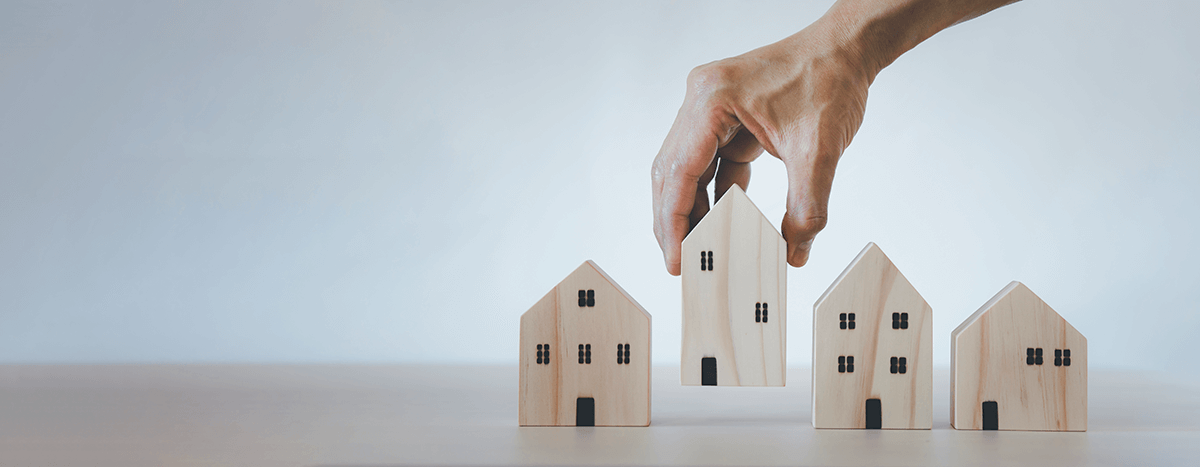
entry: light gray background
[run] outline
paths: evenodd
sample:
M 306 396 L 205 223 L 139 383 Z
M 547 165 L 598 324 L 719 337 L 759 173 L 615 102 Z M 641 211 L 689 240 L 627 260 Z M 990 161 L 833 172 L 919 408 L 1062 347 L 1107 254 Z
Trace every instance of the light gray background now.
M 680 104 L 688 69 L 781 39 L 818 18 L 829 2 L 365 3 L 168 2 L 0 3 L 0 362 L 516 362 L 519 315 L 583 260 L 594 259 L 653 314 L 654 361 L 667 365 L 679 361 L 680 281 L 666 274 L 651 229 L 649 166 Z M 1200 372 L 1196 356 L 1200 163 L 1197 159 L 1200 97 L 1200 6 L 1195 2 L 1027 1 L 944 31 L 885 69 L 872 88 L 865 123 L 839 165 L 827 229 L 819 236 L 809 266 L 789 270 L 789 364 L 809 364 L 812 303 L 868 240 L 880 245 L 935 308 L 935 362 L 948 365 L 950 330 L 1011 280 L 1024 281 L 1089 338 L 1092 366 Z M 767 155 L 755 164 L 749 195 L 771 219 L 781 219 L 786 188 L 782 164 Z

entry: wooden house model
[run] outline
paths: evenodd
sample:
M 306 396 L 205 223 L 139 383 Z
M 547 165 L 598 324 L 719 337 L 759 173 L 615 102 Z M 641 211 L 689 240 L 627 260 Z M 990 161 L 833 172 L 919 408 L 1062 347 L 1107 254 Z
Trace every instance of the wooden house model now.
M 815 428 L 931 429 L 932 425 L 932 309 L 877 245 L 869 243 L 815 303 L 813 312 L 812 419 Z
M 988 430 L 1087 431 L 1087 343 L 1086 338 L 1021 282 L 1014 281 L 994 296 L 953 331 L 951 338 L 951 424 L 955 429 Z
M 786 242 L 771 223 L 756 207 L 741 188 L 734 184 L 719 200 L 682 242 L 682 338 L 681 383 L 685 385 L 753 386 L 784 386 L 786 371 Z
M 648 426 L 650 422 L 650 349 L 651 316 L 624 290 L 590 259 L 577 268 L 520 317 L 520 335 L 519 426 Z

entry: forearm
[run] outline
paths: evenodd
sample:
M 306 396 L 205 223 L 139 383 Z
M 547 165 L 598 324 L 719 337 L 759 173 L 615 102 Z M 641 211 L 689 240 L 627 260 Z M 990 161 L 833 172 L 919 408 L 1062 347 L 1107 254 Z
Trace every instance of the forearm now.
M 872 78 L 901 55 L 938 32 L 953 25 L 976 17 L 1017 0 L 838 0 L 824 16 L 800 33 L 793 37 L 800 41 L 811 40 L 816 37 L 840 48 L 842 53 L 863 67 L 864 71 Z

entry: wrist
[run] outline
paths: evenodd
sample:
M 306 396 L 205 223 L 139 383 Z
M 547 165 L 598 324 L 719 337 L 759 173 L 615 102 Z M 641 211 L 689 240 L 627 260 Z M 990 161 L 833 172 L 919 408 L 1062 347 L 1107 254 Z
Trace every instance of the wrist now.
M 837 49 L 837 53 L 850 59 L 857 65 L 873 80 L 876 75 L 900 56 L 937 32 L 963 19 L 963 14 L 955 8 L 949 8 L 935 0 L 840 0 L 833 5 L 828 12 L 810 26 L 817 33 Z

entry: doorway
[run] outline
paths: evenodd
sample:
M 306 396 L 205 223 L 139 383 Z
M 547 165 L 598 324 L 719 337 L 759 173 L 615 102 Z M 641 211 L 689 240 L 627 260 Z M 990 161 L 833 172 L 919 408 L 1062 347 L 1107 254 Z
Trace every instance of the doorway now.
M 882 429 L 882 422 L 881 399 L 867 399 L 865 407 L 865 429 Z
M 576 426 L 595 426 L 595 403 L 594 398 L 588 397 L 577 397 Z

